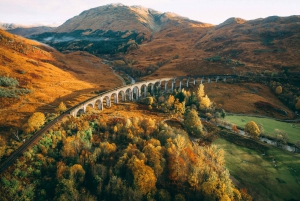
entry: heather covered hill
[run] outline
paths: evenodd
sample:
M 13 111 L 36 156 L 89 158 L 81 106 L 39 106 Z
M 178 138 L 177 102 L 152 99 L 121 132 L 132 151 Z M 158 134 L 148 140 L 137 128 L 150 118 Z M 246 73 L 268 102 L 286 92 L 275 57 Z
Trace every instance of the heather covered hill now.
M 271 71 L 278 72 L 284 70 L 299 71 L 300 21 L 299 16 L 282 17 L 274 16 L 262 19 L 246 20 L 239 18 L 230 18 L 216 26 L 191 20 L 172 13 L 164 13 L 139 6 L 128 6 L 120 4 L 110 4 L 84 11 L 80 14 L 68 20 L 63 24 L 50 32 L 31 36 L 35 40 L 41 41 L 63 52 L 76 51 L 85 51 L 101 57 L 110 55 L 112 60 L 121 58 L 125 64 L 121 67 L 135 77 L 141 77 L 150 76 L 146 78 L 194 74 L 230 74 Z
M 0 29 L 0 77 L 1 81 L 0 92 L 0 116 L 1 132 L 7 132 L 6 128 L 10 128 L 15 127 L 20 129 L 21 125 L 25 122 L 31 113 L 36 111 L 51 112 L 58 106 L 61 101 L 67 101 L 68 106 L 73 105 L 79 101 L 81 101 L 92 95 L 91 92 L 113 88 L 121 85 L 121 81 L 113 74 L 109 66 L 102 64 L 102 60 L 90 54 L 83 52 L 76 52 L 69 54 L 62 54 L 54 49 L 38 42 L 29 40 L 19 36 L 13 35 Z

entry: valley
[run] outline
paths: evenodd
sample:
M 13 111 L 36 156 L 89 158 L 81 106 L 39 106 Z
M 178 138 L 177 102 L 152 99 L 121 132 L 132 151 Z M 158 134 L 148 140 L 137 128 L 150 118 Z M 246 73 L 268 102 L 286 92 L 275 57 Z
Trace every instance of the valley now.
M 206 200 L 295 200 L 299 199 L 300 146 L 299 123 L 300 101 L 300 37 L 300 16 L 279 17 L 273 16 L 251 20 L 231 17 L 218 25 L 200 22 L 168 12 L 164 13 L 140 6 L 128 6 L 121 4 L 109 4 L 84 11 L 57 27 L 28 27 L 12 24 L 0 24 L 0 37 L 0 158 L 2 163 L 15 153 L 14 159 L 1 168 L 0 200 Z M 294 150 L 289 152 L 282 149 L 287 145 Z M 266 144 L 268 140 L 273 142 L 273 146 Z M 264 138 L 265 142 L 258 139 Z

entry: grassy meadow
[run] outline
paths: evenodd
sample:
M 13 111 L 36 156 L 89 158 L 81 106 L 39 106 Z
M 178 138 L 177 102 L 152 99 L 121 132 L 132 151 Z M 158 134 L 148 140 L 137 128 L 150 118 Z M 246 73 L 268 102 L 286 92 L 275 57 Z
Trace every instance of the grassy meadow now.
M 251 196 L 256 200 L 297 200 L 300 196 L 300 154 L 296 155 L 268 145 L 260 145 L 263 146 L 267 146 L 266 152 L 262 153 L 253 149 L 236 145 L 221 138 L 220 138 L 212 142 L 224 150 L 226 163 L 226 166 L 229 170 L 231 175 L 238 180 L 238 185 L 243 188 L 247 188 Z
M 260 123 L 264 126 L 265 134 L 274 137 L 274 129 L 277 129 L 285 131 L 288 134 L 289 138 L 289 142 L 294 143 L 298 140 L 300 140 L 300 127 L 292 123 L 289 123 L 277 121 L 273 119 L 265 118 L 253 117 L 247 116 L 229 115 L 231 116 L 226 116 L 226 120 L 238 126 L 243 127 L 245 126 L 247 122 L 252 121 L 257 122 L 255 123 Z

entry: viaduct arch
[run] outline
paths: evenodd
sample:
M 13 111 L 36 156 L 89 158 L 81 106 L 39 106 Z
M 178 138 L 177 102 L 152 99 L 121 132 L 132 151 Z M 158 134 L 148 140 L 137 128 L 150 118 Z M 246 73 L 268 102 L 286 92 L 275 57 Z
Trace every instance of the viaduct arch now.
M 133 101 L 137 100 L 142 97 L 146 97 L 149 90 L 152 96 L 158 90 L 165 92 L 174 91 L 174 89 L 178 87 L 180 90 L 184 87 L 189 87 L 191 83 L 192 85 L 215 82 L 221 81 L 226 82 L 226 80 L 235 78 L 237 75 L 210 75 L 208 76 L 186 76 L 170 78 L 164 78 L 145 81 L 139 82 L 134 84 L 128 85 L 110 90 L 100 94 L 98 96 L 91 98 L 72 108 L 69 112 L 72 116 L 76 117 L 78 113 L 85 113 L 88 106 L 95 108 L 96 104 L 99 110 L 103 110 L 105 106 L 110 107 L 113 100 L 114 104 L 118 104 L 120 100 L 123 101 Z M 106 105 L 103 105 L 105 101 Z

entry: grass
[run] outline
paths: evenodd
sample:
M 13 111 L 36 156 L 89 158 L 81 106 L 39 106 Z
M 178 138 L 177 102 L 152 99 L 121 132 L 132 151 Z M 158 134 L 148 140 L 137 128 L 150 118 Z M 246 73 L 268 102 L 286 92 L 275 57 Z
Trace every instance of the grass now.
M 264 126 L 265 134 L 274 137 L 274 129 L 277 129 L 285 131 L 288 134 L 289 138 L 289 142 L 294 143 L 298 140 L 300 140 L 300 128 L 290 123 L 282 122 L 267 118 L 263 118 L 246 116 L 231 115 L 226 117 L 226 120 L 238 126 L 243 127 L 245 126 L 247 122 L 252 121 L 257 122 L 255 123 L 260 123 Z
M 229 170 L 231 175 L 238 180 L 242 188 L 247 187 L 249 194 L 253 196 L 254 200 L 298 200 L 300 196 L 299 188 L 300 190 L 300 156 L 269 146 L 265 154 L 259 152 L 255 150 L 233 144 L 221 138 L 220 138 L 212 142 L 224 150 L 226 163 L 226 166 Z

